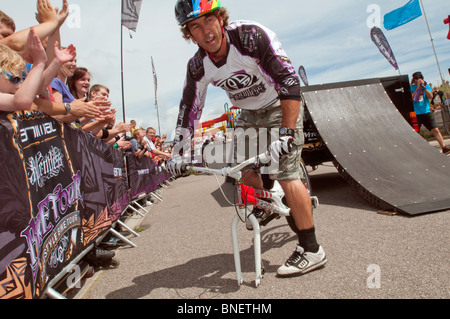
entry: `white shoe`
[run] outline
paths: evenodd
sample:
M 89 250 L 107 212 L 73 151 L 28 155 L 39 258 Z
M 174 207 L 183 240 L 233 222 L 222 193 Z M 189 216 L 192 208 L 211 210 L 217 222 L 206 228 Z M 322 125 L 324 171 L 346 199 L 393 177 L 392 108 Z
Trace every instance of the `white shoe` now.
M 324 265 L 327 261 L 325 253 L 322 247 L 320 245 L 317 253 L 305 252 L 301 246 L 297 245 L 296 249 L 286 262 L 286 263 L 277 269 L 277 274 L 281 276 L 285 276 L 300 275 L 308 272 L 318 268 Z

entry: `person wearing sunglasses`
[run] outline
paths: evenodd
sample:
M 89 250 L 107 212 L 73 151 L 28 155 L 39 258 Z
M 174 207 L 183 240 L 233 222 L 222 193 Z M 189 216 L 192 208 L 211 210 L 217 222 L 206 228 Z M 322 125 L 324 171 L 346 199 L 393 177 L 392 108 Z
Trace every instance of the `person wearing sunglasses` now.
M 27 43 L 27 55 L 33 65 L 28 74 L 26 74 L 26 66 L 22 57 L 16 52 L 5 45 L 0 44 L 0 111 L 11 111 L 31 109 L 35 97 L 40 87 L 42 75 L 44 71 L 47 58 L 46 54 L 41 42 L 34 29 L 30 27 Z
M 444 154 L 450 153 L 450 148 L 446 146 L 445 142 L 439 129 L 437 126 L 435 118 L 432 112 L 431 113 L 430 101 L 433 97 L 433 93 L 431 88 L 429 84 L 424 80 L 424 75 L 420 72 L 416 72 L 412 75 L 411 86 L 411 91 L 413 100 L 414 110 L 417 116 L 418 125 L 420 129 L 423 124 L 428 130 L 432 132 L 435 138 L 439 144 Z
M 39 37 L 36 34 L 34 28 L 31 28 L 29 34 L 27 42 L 27 54 L 29 59 L 34 63 L 28 73 L 25 61 L 20 54 L 5 45 L 0 44 L 0 111 L 15 112 L 13 111 L 34 109 L 41 111 L 51 116 L 67 114 L 67 106 L 63 103 L 56 103 L 46 100 L 36 98 L 36 94 L 40 91 L 42 84 L 42 78 L 47 58 Z M 100 115 L 102 110 L 109 108 L 109 104 L 105 102 L 96 102 L 96 105 L 89 105 L 80 101 L 74 101 L 70 106 L 70 114 L 79 117 L 86 116 L 95 117 Z

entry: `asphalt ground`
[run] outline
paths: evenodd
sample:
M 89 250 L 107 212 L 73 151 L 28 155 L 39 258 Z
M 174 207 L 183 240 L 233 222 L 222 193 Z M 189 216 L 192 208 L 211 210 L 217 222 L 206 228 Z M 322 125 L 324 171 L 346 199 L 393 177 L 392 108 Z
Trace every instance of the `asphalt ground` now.
M 130 237 L 137 247 L 126 247 L 116 250 L 116 257 L 121 261 L 118 268 L 99 271 L 85 282 L 73 299 L 169 299 L 177 301 L 182 305 L 183 300 L 269 300 L 334 299 L 448 299 L 450 295 L 449 245 L 450 211 L 422 215 L 414 217 L 382 214 L 357 194 L 339 175 L 331 163 L 325 163 L 310 174 L 313 192 L 319 198 L 320 206 L 314 212 L 317 238 L 327 254 L 328 262 L 325 267 L 302 276 L 282 279 L 276 275 L 276 270 L 291 254 L 295 247 L 296 238 L 284 218 L 273 221 L 262 229 L 262 257 L 265 274 L 259 287 L 255 287 L 252 232 L 246 230 L 243 222 L 238 227 L 244 282 L 242 286 L 238 286 L 235 272 L 231 236 L 231 221 L 235 214 L 234 207 L 225 200 L 219 189 L 219 184 L 232 202 L 232 185 L 222 177 L 199 175 L 180 178 L 173 182 L 169 188 L 162 190 L 163 201 L 151 206 L 145 218 L 131 217 L 128 222 L 143 227 L 139 237 Z

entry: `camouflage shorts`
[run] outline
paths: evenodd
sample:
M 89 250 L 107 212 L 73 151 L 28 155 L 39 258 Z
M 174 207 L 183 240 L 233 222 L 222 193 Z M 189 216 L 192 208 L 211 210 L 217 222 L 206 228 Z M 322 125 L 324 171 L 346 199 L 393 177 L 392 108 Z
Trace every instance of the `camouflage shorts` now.
M 236 120 L 234 142 L 235 140 L 235 160 L 239 162 L 239 157 L 243 157 L 248 158 L 264 152 L 272 142 L 278 140 L 279 136 L 279 129 L 282 123 L 282 111 L 280 101 L 262 110 L 250 111 L 252 110 L 242 110 L 240 114 Z M 304 142 L 303 127 L 303 114 L 304 108 L 302 103 L 301 103 L 293 145 L 292 151 L 287 155 L 281 158 L 275 170 L 267 171 L 272 179 L 281 180 L 294 180 L 303 178 L 303 173 L 300 167 L 302 146 Z M 246 133 L 245 144 L 240 153 L 237 141 L 240 130 Z M 248 134 L 254 132 L 257 136 L 255 139 L 255 134 Z M 242 150 L 245 150 L 245 154 L 242 154 Z

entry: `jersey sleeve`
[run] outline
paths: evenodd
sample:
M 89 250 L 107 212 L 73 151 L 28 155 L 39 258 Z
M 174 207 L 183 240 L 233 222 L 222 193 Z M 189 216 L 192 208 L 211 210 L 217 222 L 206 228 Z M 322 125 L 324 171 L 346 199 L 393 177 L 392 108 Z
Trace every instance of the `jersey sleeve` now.
M 277 36 L 274 32 L 263 26 L 256 23 L 241 26 L 239 34 L 234 35 L 240 37 L 241 49 L 257 60 L 262 70 L 273 82 L 281 100 L 293 99 L 296 100 L 301 100 L 300 87 L 300 81 L 290 60 L 283 48 Z
M 204 78 L 204 71 L 202 57 L 199 51 L 188 63 L 187 71 L 182 98 L 180 104 L 179 112 L 176 129 L 175 142 L 179 142 L 185 138 L 192 136 L 194 133 L 196 123 L 200 120 L 206 97 L 208 83 L 205 83 Z

